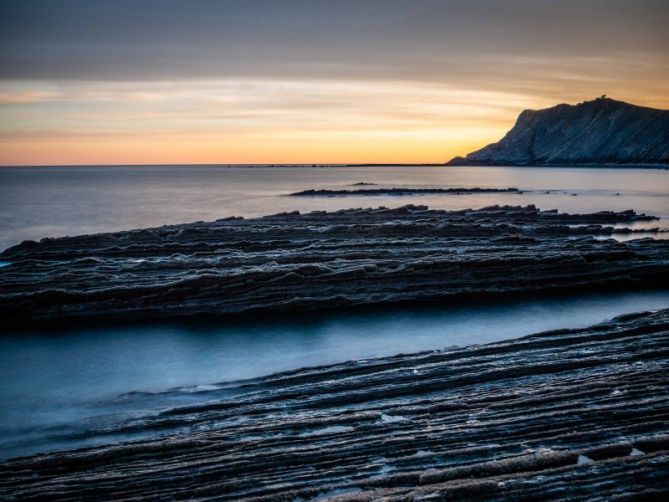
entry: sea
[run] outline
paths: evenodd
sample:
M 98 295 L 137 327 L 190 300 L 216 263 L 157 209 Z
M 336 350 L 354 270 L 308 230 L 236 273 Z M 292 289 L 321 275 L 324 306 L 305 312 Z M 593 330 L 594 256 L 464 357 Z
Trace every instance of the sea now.
M 279 317 L 269 320 L 172 324 L 158 323 L 133 326 L 0 331 L 0 459 L 138 438 L 102 433 L 132 418 L 177 406 L 221 399 L 217 391 L 228 382 L 301 367 L 402 353 L 492 342 L 552 329 L 583 327 L 624 313 L 669 307 L 669 289 L 663 290 L 504 301 L 458 303 L 428 308 L 417 307 Z M 669 230 L 669 170 L 654 169 L 586 168 L 401 166 L 171 166 L 0 167 L 0 250 L 26 240 L 150 227 L 233 216 L 253 217 L 287 211 L 333 210 L 354 207 L 395 207 L 412 203 L 440 209 L 476 208 L 493 205 L 528 205 L 569 212 L 634 210 L 659 217 L 659 221 L 640 223 L 634 226 Z M 519 193 L 492 193 L 373 196 L 292 197 L 288 194 L 309 189 L 365 189 L 358 183 L 373 184 L 373 188 L 519 188 Z M 654 238 L 669 238 L 669 232 L 660 232 Z

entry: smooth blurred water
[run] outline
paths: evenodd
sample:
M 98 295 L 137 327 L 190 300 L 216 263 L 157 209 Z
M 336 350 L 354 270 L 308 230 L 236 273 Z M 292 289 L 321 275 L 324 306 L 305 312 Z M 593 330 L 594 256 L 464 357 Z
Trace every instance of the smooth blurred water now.
M 284 211 L 302 211 L 356 207 L 398 206 L 409 203 L 422 203 L 434 208 L 459 209 L 497 204 L 534 204 L 541 208 L 580 212 L 633 209 L 669 219 L 669 170 L 621 169 L 412 166 L 350 167 L 114 166 L 110 167 L 36 167 L 0 168 L 0 249 L 28 239 L 148 227 L 233 216 L 258 216 Z M 514 187 L 527 191 L 522 194 L 504 193 L 457 195 L 302 198 L 284 196 L 289 193 L 311 188 L 348 188 L 356 182 L 376 183 L 381 187 L 480 187 L 503 188 Z
M 201 325 L 185 324 L 144 325 L 131 327 L 9 333 L 0 339 L 0 457 L 23 455 L 44 450 L 69 448 L 111 440 L 109 436 L 98 437 L 90 431 L 120 422 L 135 414 L 216 399 L 216 383 L 259 376 L 278 371 L 357 359 L 492 342 L 550 329 L 588 326 L 623 313 L 669 307 L 669 290 L 606 295 L 457 305 L 425 309 L 381 309 L 364 312 L 293 317 L 287 316 L 263 322 L 227 323 Z

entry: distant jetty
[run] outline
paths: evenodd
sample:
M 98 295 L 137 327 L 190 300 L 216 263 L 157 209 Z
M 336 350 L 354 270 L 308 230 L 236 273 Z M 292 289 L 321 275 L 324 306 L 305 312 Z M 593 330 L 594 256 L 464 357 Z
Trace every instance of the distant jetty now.
M 382 195 L 397 196 L 432 195 L 444 194 L 442 195 L 462 195 L 482 193 L 520 193 L 519 189 L 515 188 L 460 188 L 410 188 L 397 187 L 393 188 L 345 189 L 310 189 L 289 194 L 291 196 L 309 197 L 330 196 L 384 196 Z
M 464 157 L 455 157 L 447 165 L 564 166 L 581 166 L 585 167 L 616 166 L 669 167 L 669 110 L 664 110 L 638 106 L 608 98 L 602 97 L 575 105 L 561 104 L 544 110 L 525 110 L 519 116 L 514 126 L 499 142 L 491 144 Z

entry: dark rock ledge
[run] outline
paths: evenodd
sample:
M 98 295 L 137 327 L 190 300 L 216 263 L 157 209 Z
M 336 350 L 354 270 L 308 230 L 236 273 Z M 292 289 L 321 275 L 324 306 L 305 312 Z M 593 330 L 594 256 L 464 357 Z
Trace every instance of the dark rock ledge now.
M 628 228 L 614 228 L 614 224 L 654 219 L 631 211 L 570 214 L 539 210 L 533 206 L 496 206 L 475 210 L 450 211 L 428 210 L 426 206 L 411 205 L 393 209 L 353 209 L 325 212 L 279 214 L 250 220 L 236 218 L 114 233 L 28 241 L 6 250 L 0 259 L 11 263 L 0 269 L 0 311 L 5 327 L 73 321 L 129 321 L 274 312 L 291 312 L 403 302 L 424 302 L 484 295 L 522 295 L 551 292 L 607 290 L 617 288 L 666 286 L 669 282 L 669 240 L 638 239 L 623 243 L 595 237 L 634 232 Z
M 669 492 L 669 309 L 657 312 L 623 316 L 591 328 L 548 332 L 506 342 L 352 362 L 293 371 L 227 385 L 233 397 L 135 420 L 134 430 L 162 430 L 163 438 L 24 458 L 0 464 L 0 497 L 6 500 L 170 500 L 217 499 L 300 500 L 326 495 L 349 500 L 636 500 L 663 499 Z
M 416 195 L 436 195 L 440 194 L 451 195 L 463 195 L 479 193 L 522 193 L 516 188 L 504 188 L 502 189 L 494 188 L 415 188 L 393 187 L 395 188 L 347 189 L 310 189 L 289 194 L 289 196 L 311 197 L 346 196 L 376 196 L 389 195 L 393 196 Z

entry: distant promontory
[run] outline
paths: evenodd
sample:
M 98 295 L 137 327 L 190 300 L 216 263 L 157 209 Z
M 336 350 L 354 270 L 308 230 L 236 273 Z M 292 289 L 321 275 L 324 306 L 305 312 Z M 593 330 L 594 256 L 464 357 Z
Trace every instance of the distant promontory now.
M 574 166 L 642 165 L 669 166 L 669 111 L 635 105 L 603 97 L 575 105 L 563 104 L 541 110 L 525 110 L 519 116 L 514 126 L 499 142 L 488 145 L 463 157 L 455 157 L 447 165 Z

